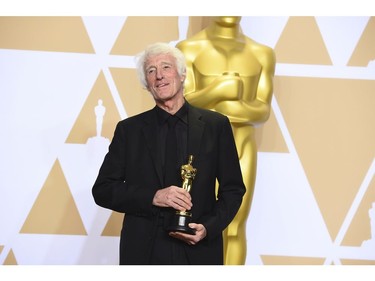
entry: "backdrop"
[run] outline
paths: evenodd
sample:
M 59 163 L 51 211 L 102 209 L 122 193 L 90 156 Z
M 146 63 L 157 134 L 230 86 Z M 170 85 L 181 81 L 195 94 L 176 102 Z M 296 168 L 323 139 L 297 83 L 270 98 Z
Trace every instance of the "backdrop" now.
M 131 16 L 127 17 L 0 17 L 0 264 L 40 265 L 53 264 L 118 264 L 118 246 L 122 215 L 99 207 L 92 201 L 91 188 L 118 121 L 155 106 L 150 95 L 141 89 L 135 72 L 134 55 L 156 41 L 168 42 L 173 45 L 206 27 L 210 19 L 205 17 L 172 17 Z M 254 197 L 247 225 L 247 265 L 278 264 L 375 264 L 375 21 L 375 17 L 242 17 L 241 24 L 244 33 L 256 41 L 274 48 L 277 60 L 272 111 L 269 121 L 257 128 L 259 159 Z

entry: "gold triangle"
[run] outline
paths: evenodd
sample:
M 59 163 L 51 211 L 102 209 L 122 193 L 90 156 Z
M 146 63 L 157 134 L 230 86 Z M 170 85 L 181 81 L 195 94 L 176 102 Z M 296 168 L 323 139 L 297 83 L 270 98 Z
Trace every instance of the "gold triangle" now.
M 289 152 L 283 136 L 277 120 L 272 109 L 269 119 L 261 127 L 257 127 L 255 131 L 256 142 L 258 147 L 258 152 L 268 152 L 285 153 Z
M 152 108 L 155 104 L 154 100 L 149 92 L 141 88 L 140 83 L 135 70 L 134 69 L 116 68 L 111 68 L 110 71 L 115 82 L 117 88 L 120 94 L 121 100 L 125 107 L 128 117 L 129 117 Z
M 346 259 L 341 259 L 342 266 L 343 265 L 375 265 L 375 260 L 362 260 Z
M 189 38 L 191 37 L 200 31 L 206 28 L 211 23 L 212 19 L 212 17 L 206 16 L 202 17 L 198 16 L 192 16 L 190 17 L 189 18 L 189 25 L 187 34 L 187 38 Z
M 56 160 L 49 175 L 40 192 L 20 232 L 21 233 L 56 234 L 87 235 L 86 231 L 72 195 L 58 160 Z
M 351 58 L 348 63 L 348 66 L 367 66 L 369 62 L 375 60 L 375 17 L 371 17 L 365 29 L 362 34 L 361 38 L 360 38 L 354 51 Z
M 279 77 L 285 95 L 276 94 L 280 108 L 309 182 L 332 239 L 334 240 L 352 203 L 365 174 L 373 160 L 373 155 L 368 151 L 375 151 L 375 131 L 370 120 L 375 120 L 375 112 L 373 108 L 375 101 L 375 81 L 367 80 L 353 80 L 295 77 Z
M 308 257 L 290 256 L 279 256 L 261 255 L 261 258 L 264 265 L 323 265 L 325 260 L 325 258 Z
M 10 250 L 7 257 L 6 258 L 3 264 L 4 265 L 17 265 L 17 261 L 12 250 Z
M 308 16 L 297 16 L 295 17 L 290 17 L 275 47 L 276 58 L 278 63 L 312 64 L 325 65 L 333 65 L 329 56 L 321 34 L 314 17 Z
M 85 144 L 90 137 L 96 136 L 96 126 L 95 105 L 97 107 L 99 99 L 103 101 L 103 105 L 106 109 L 103 119 L 103 123 L 101 135 L 102 136 L 108 139 L 112 139 L 114 129 L 117 123 L 121 119 L 103 73 L 101 71 L 100 73 L 73 127 L 65 143 L 78 143 Z
M 112 213 L 102 233 L 102 236 L 120 236 L 122 224 L 123 224 L 124 215 L 123 213 L 113 212 Z
M 369 212 L 375 202 L 375 178 L 374 176 L 369 185 L 356 213 L 342 242 L 342 245 L 347 246 L 360 247 L 364 241 L 371 239 L 371 219 L 369 215 Z
M 178 17 L 172 16 L 133 16 L 129 16 L 126 21 L 111 51 L 111 54 L 116 55 L 134 55 L 143 50 L 146 46 L 155 42 L 168 42 L 177 40 L 179 38 L 178 29 Z M 147 36 L 140 36 L 140 34 L 147 34 Z
M 0 48 L 9 49 L 36 50 L 44 51 L 63 52 L 90 53 L 94 53 L 92 45 L 84 25 L 82 21 L 81 17 L 26 16 L 19 16 L 15 17 L 9 16 L 4 17 L 0 17 Z

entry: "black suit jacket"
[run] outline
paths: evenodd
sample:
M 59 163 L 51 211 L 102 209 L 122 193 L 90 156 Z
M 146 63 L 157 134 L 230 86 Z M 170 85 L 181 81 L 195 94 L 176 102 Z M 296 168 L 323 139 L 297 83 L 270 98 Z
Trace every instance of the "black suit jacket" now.
M 153 198 L 156 191 L 163 187 L 162 163 L 159 156 L 157 140 L 157 117 L 155 108 L 137 115 L 118 122 L 108 153 L 105 157 L 92 191 L 96 203 L 101 206 L 115 211 L 125 213 L 120 241 L 120 264 L 148 264 L 150 256 L 159 215 L 161 208 L 152 205 Z M 188 105 L 188 153 L 194 156 L 193 166 L 198 170 L 190 192 L 193 202 L 192 213 L 194 222 L 203 224 L 207 231 L 207 236 L 197 244 L 193 246 L 186 245 L 186 250 L 189 260 L 194 264 L 223 264 L 223 243 L 222 232 L 235 216 L 241 204 L 245 189 L 243 181 L 237 152 L 231 126 L 227 117 L 215 112 L 198 108 Z M 215 187 L 217 179 L 219 186 L 216 194 Z

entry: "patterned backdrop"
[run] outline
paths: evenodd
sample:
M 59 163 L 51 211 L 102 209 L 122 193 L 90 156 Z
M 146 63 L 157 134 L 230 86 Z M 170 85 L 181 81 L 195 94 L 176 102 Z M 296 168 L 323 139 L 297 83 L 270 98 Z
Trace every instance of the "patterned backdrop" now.
M 136 77 L 134 55 L 156 41 L 168 42 L 173 45 L 203 29 L 210 21 L 209 17 L 140 16 L 118 17 L 20 17 L 2 16 L 0 20 L 0 224 L 0 264 L 38 265 L 61 264 L 118 264 L 118 246 L 122 215 L 99 207 L 92 201 L 91 188 L 118 121 L 150 108 L 154 105 L 150 95 L 142 89 Z M 271 116 L 265 124 L 257 128 L 258 166 L 254 198 L 247 224 L 247 265 L 297 264 L 375 264 L 375 17 L 315 17 L 311 16 L 277 17 L 242 17 L 241 24 L 244 33 L 256 41 L 274 48 L 277 60 Z M 100 104 L 105 111 L 102 124 L 98 124 L 95 109 Z

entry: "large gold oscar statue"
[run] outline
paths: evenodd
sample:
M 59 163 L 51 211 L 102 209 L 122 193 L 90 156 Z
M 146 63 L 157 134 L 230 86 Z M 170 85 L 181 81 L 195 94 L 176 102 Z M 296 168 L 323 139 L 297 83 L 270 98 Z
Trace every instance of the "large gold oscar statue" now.
M 238 151 L 245 184 L 247 189 L 243 202 L 237 215 L 224 232 L 224 263 L 230 265 L 240 265 L 245 264 L 247 247 L 246 240 L 246 224 L 254 191 L 257 161 L 257 147 L 255 141 L 254 130 L 256 125 L 264 123 L 269 117 L 271 108 L 270 104 L 273 92 L 273 81 L 276 60 L 273 49 L 258 43 L 243 34 L 240 25 L 241 17 L 226 17 L 214 17 L 209 26 L 191 37 L 178 43 L 177 47 L 185 54 L 187 61 L 187 77 L 185 83 L 185 97 L 191 104 L 223 113 L 229 117 L 233 130 Z

